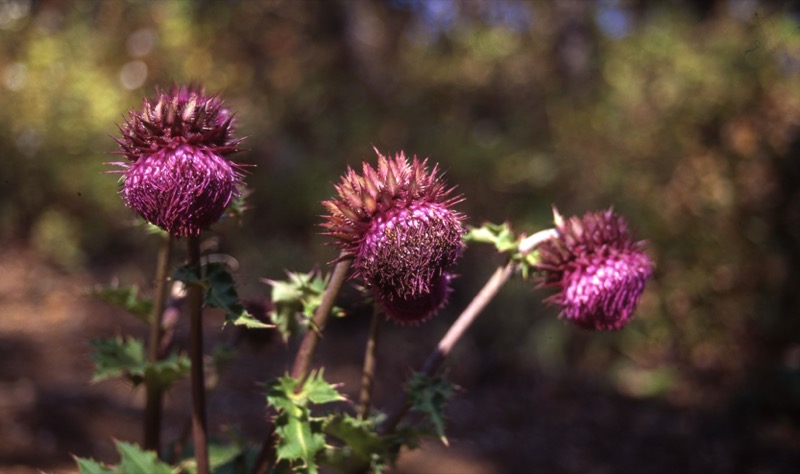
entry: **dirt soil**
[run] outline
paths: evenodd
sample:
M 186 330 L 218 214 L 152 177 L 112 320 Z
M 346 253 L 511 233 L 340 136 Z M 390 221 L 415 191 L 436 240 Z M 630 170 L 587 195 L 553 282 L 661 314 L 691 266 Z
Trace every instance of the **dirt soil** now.
M 436 441 L 425 442 L 419 450 L 403 454 L 395 472 L 428 474 L 557 473 L 800 473 L 800 429 L 782 416 L 742 413 L 724 405 L 716 409 L 672 405 L 663 401 L 628 398 L 602 385 L 585 380 L 554 380 L 510 368 L 506 371 L 452 372 L 461 389 L 449 406 L 449 448 Z M 25 249 L 7 249 L 0 256 L 0 385 L 0 473 L 13 474 L 45 472 L 63 474 L 75 472 L 72 454 L 112 462 L 116 460 L 113 439 L 139 442 L 143 393 L 121 382 L 89 383 L 93 370 L 88 342 L 92 338 L 129 334 L 144 335 L 143 323 L 85 295 L 99 277 L 86 274 L 67 274 L 43 262 Z M 255 441 L 265 432 L 264 399 L 257 384 L 287 369 L 292 351 L 273 338 L 246 341 L 209 396 L 210 426 L 218 433 L 236 431 Z M 321 347 L 320 358 L 330 362 L 325 378 L 357 388 L 360 358 L 367 325 L 339 319 L 331 324 Z M 410 349 L 416 336 L 412 329 L 395 328 L 382 335 L 381 347 L 397 356 L 385 359 L 377 384 L 376 405 L 387 410 L 396 402 L 397 384 L 409 370 L 409 361 L 422 362 L 425 353 Z M 167 399 L 164 435 L 166 441 L 180 439 L 187 427 L 189 397 L 184 384 L 172 391 Z M 207 348 L 221 342 L 241 341 L 241 335 L 231 330 L 218 331 L 220 317 L 210 314 Z M 178 333 L 177 344 L 183 344 L 186 330 Z

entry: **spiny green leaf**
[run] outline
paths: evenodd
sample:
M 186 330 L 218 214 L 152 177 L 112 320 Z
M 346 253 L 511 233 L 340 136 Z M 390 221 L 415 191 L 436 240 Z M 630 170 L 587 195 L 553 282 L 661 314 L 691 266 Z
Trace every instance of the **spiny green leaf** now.
M 225 269 L 224 265 L 217 263 L 209 263 L 206 267 L 206 275 L 205 280 L 207 283 L 206 302 L 209 306 L 222 309 L 226 312 L 226 321 L 236 325 L 245 326 L 249 328 L 270 328 L 271 326 L 260 321 L 247 311 L 240 301 L 236 288 L 235 282 L 231 274 Z
M 155 453 L 151 451 L 145 451 L 135 445 L 117 440 L 116 447 L 121 456 L 121 460 L 118 467 L 118 472 L 126 474 L 171 474 L 172 468 L 168 465 L 158 460 Z
M 151 380 L 160 387 L 164 388 L 168 388 L 176 381 L 184 377 L 189 373 L 191 365 L 190 359 L 186 356 L 173 353 L 167 357 L 152 364 L 148 363 L 145 370 L 145 376 L 148 381 Z
M 75 457 L 75 460 L 79 470 L 79 474 L 115 474 L 116 471 L 92 459 Z
M 286 460 L 292 462 L 294 466 L 299 462 L 299 467 L 310 473 L 317 473 L 316 455 L 325 448 L 325 438 L 319 422 L 312 421 L 305 417 L 290 417 L 286 417 L 286 422 L 276 426 L 276 434 L 280 437 L 276 451 L 278 460 Z
M 351 416 L 345 413 L 329 414 L 325 429 L 327 434 L 341 441 L 340 446 L 330 446 L 326 449 L 325 455 L 320 461 L 342 472 L 354 472 L 355 467 L 360 467 L 359 472 L 369 472 L 373 474 L 380 474 L 390 466 L 394 465 L 402 447 L 407 446 L 414 448 L 420 435 L 419 431 L 404 427 L 398 429 L 389 434 L 382 435 L 376 434 L 376 428 L 383 422 L 385 417 L 381 415 L 370 417 L 364 419 Z
M 329 275 L 323 276 L 317 271 L 306 273 L 287 272 L 287 280 L 271 280 L 267 279 L 263 281 L 272 286 L 271 299 L 273 306 L 269 316 L 280 332 L 285 342 L 291 337 L 306 329 L 314 313 L 321 303 L 324 294 L 329 282 Z M 343 311 L 339 307 L 334 307 L 331 312 L 337 317 L 343 315 Z
M 95 372 L 91 382 L 96 382 L 113 377 L 125 376 L 135 385 L 143 382 L 146 368 L 146 360 L 143 346 L 141 342 L 132 338 L 124 340 L 120 337 L 115 338 L 96 340 L 89 342 L 94 350 L 92 357 L 96 365 Z
M 259 320 L 249 312 L 242 305 L 238 305 L 238 307 L 232 310 L 234 311 L 228 312 L 229 320 L 233 324 L 237 326 L 243 326 L 249 329 L 265 329 L 274 328 L 274 325 L 266 324 Z M 241 310 L 237 309 L 241 307 Z
M 300 332 L 302 327 L 301 323 L 297 316 L 303 312 L 301 300 L 302 296 L 301 292 L 287 282 L 267 280 L 266 281 L 273 286 L 271 293 L 272 309 L 269 314 L 271 321 L 275 324 L 277 329 L 280 333 L 284 342 L 287 342 L 291 336 Z
M 467 243 L 473 242 L 480 243 L 486 243 L 494 245 L 500 253 L 512 252 L 516 250 L 518 246 L 518 238 L 514 233 L 508 223 L 498 224 L 486 223 L 479 227 L 471 227 L 463 239 Z
M 97 287 L 90 292 L 90 295 L 98 299 L 122 308 L 143 321 L 148 322 L 152 308 L 152 300 L 139 295 L 139 288 L 135 286 L 122 287 L 113 285 L 102 287 Z
M 172 468 L 168 465 L 158 460 L 154 452 L 143 450 L 135 445 L 120 441 L 115 442 L 117 450 L 121 456 L 121 460 L 117 466 L 107 466 L 91 459 L 74 457 L 79 470 L 80 474 L 172 474 Z
M 350 416 L 349 414 L 344 413 L 334 415 L 326 425 L 326 432 L 344 442 L 353 452 L 359 458 L 364 461 L 368 461 L 373 454 L 379 454 L 388 453 L 390 449 L 388 438 L 382 437 L 377 434 L 375 430 L 377 425 L 374 418 L 363 419 Z
M 284 375 L 266 384 L 267 394 L 267 400 L 268 404 L 276 408 L 277 410 L 289 413 L 294 413 L 296 405 L 294 390 L 299 382 L 295 379 L 288 375 Z
M 518 249 L 525 236 L 524 235 L 516 236 L 508 223 L 498 224 L 486 223 L 479 227 L 472 227 L 464 237 L 465 242 L 487 243 L 495 246 L 498 252 L 507 254 L 510 259 L 517 262 L 523 278 L 527 278 L 531 272 L 535 271 L 535 265 L 539 263 L 539 252 L 535 250 L 523 253 Z
M 312 372 L 304 384 L 302 392 L 309 401 L 314 404 L 323 404 L 346 400 L 337 390 L 334 386 L 323 380 L 323 371 L 322 369 L 317 372 Z
M 142 342 L 132 338 L 123 339 L 118 337 L 111 339 L 94 340 L 90 343 L 94 349 L 92 357 L 96 364 L 95 373 L 92 380 L 93 383 L 113 377 L 125 377 L 135 386 L 147 380 L 151 380 L 160 387 L 167 388 L 176 380 L 184 376 L 189 372 L 190 360 L 184 355 L 171 354 L 164 359 L 152 364 L 147 361 Z
M 234 279 L 222 263 L 208 263 L 205 267 L 205 277 L 199 278 L 193 269 L 187 265 L 178 268 L 173 277 L 176 280 L 181 281 L 188 285 L 196 284 L 205 289 L 205 303 L 214 308 L 222 309 L 226 315 L 226 322 L 239 326 L 255 329 L 271 328 L 272 326 L 260 321 L 248 311 L 242 304 L 237 293 Z
M 305 472 L 317 472 L 317 457 L 325 448 L 325 440 L 324 431 L 328 418 L 322 417 L 312 417 L 311 406 L 344 400 L 334 386 L 324 381 L 323 372 L 319 371 L 310 374 L 302 388 L 298 390 L 299 381 L 287 375 L 278 378 L 267 384 L 267 400 L 270 405 L 277 409 L 278 413 L 274 421 L 279 440 L 277 447 L 278 459 L 289 462 L 293 467 L 301 469 Z
M 412 409 L 425 415 L 431 423 L 437 436 L 441 439 L 443 443 L 447 444 L 447 440 L 445 434 L 445 418 L 444 409 L 447 401 L 454 391 L 455 388 L 453 384 L 442 376 L 429 377 L 419 373 L 415 373 L 411 378 L 407 387 Z
M 291 413 L 298 407 L 303 408 L 313 404 L 318 405 L 346 400 L 337 390 L 335 386 L 323 380 L 323 369 L 318 372 L 311 372 L 300 391 L 296 392 L 299 382 L 295 379 L 288 375 L 280 377 L 266 385 L 267 391 L 267 401 L 271 405 Z
M 538 249 L 531 252 L 524 254 L 518 254 L 516 257 L 520 264 L 519 266 L 521 270 L 522 278 L 527 279 L 534 270 L 535 272 L 535 267 L 540 261 L 540 254 Z

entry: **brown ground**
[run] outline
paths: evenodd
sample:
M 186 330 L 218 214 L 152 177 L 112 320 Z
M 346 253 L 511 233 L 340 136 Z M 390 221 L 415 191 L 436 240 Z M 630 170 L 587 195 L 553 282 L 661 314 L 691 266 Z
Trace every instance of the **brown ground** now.
M 710 409 L 628 398 L 585 380 L 555 380 L 512 371 L 452 374 L 463 389 L 450 404 L 449 449 L 436 442 L 425 443 L 421 450 L 403 454 L 398 473 L 480 474 L 541 472 L 546 473 L 800 473 L 800 429 L 781 415 L 768 416 L 726 406 Z M 83 295 L 95 282 L 91 276 L 61 273 L 24 250 L 7 249 L 0 256 L 0 357 L 0 473 L 75 472 L 70 454 L 114 461 L 113 438 L 138 442 L 142 393 L 120 382 L 89 383 L 93 369 L 87 342 L 90 338 L 144 332 L 139 322 Z M 256 439 L 264 431 L 263 400 L 256 383 L 282 372 L 288 363 L 289 351 L 274 341 L 258 349 L 246 348 L 220 379 L 220 389 L 209 396 L 210 426 L 218 428 L 227 424 Z M 322 345 L 320 357 L 330 361 L 326 378 L 355 387 L 365 326 L 336 320 Z M 184 430 L 188 408 L 184 385 L 173 391 L 168 399 L 165 438 L 174 441 Z M 392 382 L 407 371 L 407 362 L 385 362 L 376 395 L 379 406 L 390 407 L 396 398 Z M 388 329 L 380 347 L 403 354 L 415 336 L 410 329 Z M 212 331 L 208 343 L 236 338 L 234 331 Z M 220 320 L 212 315 L 208 317 L 213 329 Z M 420 361 L 425 354 L 412 355 Z

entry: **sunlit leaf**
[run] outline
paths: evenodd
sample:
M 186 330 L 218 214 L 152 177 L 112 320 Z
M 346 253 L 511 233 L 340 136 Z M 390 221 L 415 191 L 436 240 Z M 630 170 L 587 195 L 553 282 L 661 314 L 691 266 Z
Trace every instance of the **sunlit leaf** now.
M 346 400 L 337 390 L 335 386 L 323 380 L 323 369 L 317 372 L 312 372 L 309 376 L 304 385 L 301 393 L 305 395 L 309 402 L 313 404 L 323 404 Z
M 117 471 L 121 474 L 171 474 L 172 468 L 159 460 L 154 452 L 143 450 L 135 445 L 117 440 L 116 447 L 121 456 L 121 459 Z
M 174 471 L 170 466 L 159 460 L 154 452 L 144 450 L 133 444 L 121 441 L 116 441 L 115 444 L 117 450 L 121 457 L 118 465 L 114 466 L 107 466 L 91 459 L 75 457 L 75 461 L 78 467 L 80 474 L 170 474 Z
M 272 306 L 270 313 L 270 318 L 282 335 L 284 341 L 306 329 L 310 321 L 321 302 L 329 281 L 329 275 L 323 276 L 317 271 L 306 273 L 287 272 L 287 280 L 271 280 L 267 279 L 263 281 L 272 286 L 271 298 Z M 333 315 L 338 317 L 343 315 L 343 311 L 335 306 L 332 310 Z
M 266 389 L 267 403 L 278 410 L 293 414 L 295 407 L 295 396 L 294 392 L 295 388 L 299 382 L 288 375 L 284 375 L 267 384 Z
M 494 245 L 500 253 L 512 252 L 516 250 L 518 246 L 518 238 L 514 233 L 508 223 L 499 224 L 485 223 L 482 226 L 470 228 L 463 238 L 466 243 L 474 242 Z
M 296 391 L 300 382 L 286 374 L 267 384 L 267 402 L 279 412 L 274 419 L 278 439 L 277 450 L 278 459 L 287 461 L 293 466 L 308 472 L 317 472 L 318 457 L 326 446 L 324 432 L 328 417 L 313 417 L 311 410 L 312 406 L 344 400 L 334 386 L 324 381 L 322 371 L 310 374 L 302 389 Z
M 75 457 L 75 461 L 79 470 L 79 474 L 115 474 L 116 471 L 98 462 L 91 459 L 85 458 L 81 458 Z
M 309 473 L 317 473 L 317 462 L 315 457 L 325 447 L 325 438 L 320 427 L 320 423 L 312 421 L 307 417 L 295 417 L 287 416 L 284 423 L 276 425 L 276 433 L 279 438 L 277 449 L 277 456 L 279 460 L 286 460 L 291 462 Z

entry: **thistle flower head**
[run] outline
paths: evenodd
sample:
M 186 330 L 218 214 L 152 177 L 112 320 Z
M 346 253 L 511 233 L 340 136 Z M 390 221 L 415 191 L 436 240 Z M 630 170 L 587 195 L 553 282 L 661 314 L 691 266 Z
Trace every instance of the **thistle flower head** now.
M 195 236 L 220 218 L 231 199 L 237 195 L 241 177 L 241 165 L 230 162 L 224 156 L 237 152 L 241 139 L 233 138 L 233 117 L 217 96 L 206 96 L 201 88 L 191 86 L 175 86 L 169 91 L 158 91 L 155 100 L 145 99 L 141 111 L 132 111 L 120 129 L 121 137 L 115 139 L 121 148 L 117 153 L 125 156 L 128 161 L 113 164 L 119 166 L 123 184 L 121 194 L 126 204 L 148 221 L 179 237 Z
M 345 258 L 354 258 L 354 275 L 363 279 L 391 318 L 402 323 L 420 322 L 427 319 L 445 304 L 449 292 L 450 270 L 462 253 L 463 216 L 451 207 L 462 200 L 460 196 L 451 197 L 452 188 L 447 189 L 435 165 L 429 173 L 426 160 L 420 161 L 415 156 L 411 162 L 401 153 L 392 158 L 385 157 L 378 152 L 378 167 L 374 168 L 364 162 L 361 175 L 350 168 L 336 187 L 338 197 L 322 203 L 328 211 L 325 224 L 326 234 L 336 238 Z
M 643 252 L 644 242 L 634 241 L 624 218 L 611 210 L 584 214 L 581 218 L 574 216 L 565 220 L 554 208 L 557 236 L 539 245 L 540 262 L 536 267 L 543 272 L 540 278 L 540 286 L 555 287 L 559 291 L 545 300 L 560 306 L 562 316 L 584 328 L 598 330 L 614 330 L 622 328 L 630 321 L 653 267 L 652 260 Z

